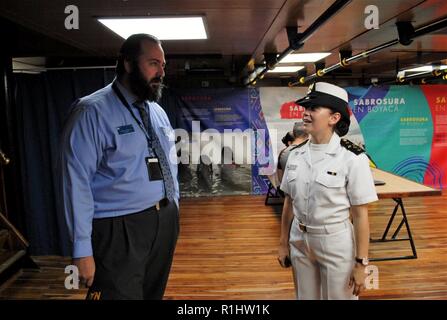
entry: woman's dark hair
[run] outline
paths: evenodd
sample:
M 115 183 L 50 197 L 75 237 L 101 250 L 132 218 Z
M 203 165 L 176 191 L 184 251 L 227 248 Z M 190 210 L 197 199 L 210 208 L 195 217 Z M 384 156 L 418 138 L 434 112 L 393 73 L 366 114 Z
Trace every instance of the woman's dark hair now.
M 153 36 L 148 34 L 140 33 L 142 34 L 134 34 L 128 37 L 124 42 L 121 47 L 117 61 L 116 72 L 117 77 L 119 78 L 123 76 L 125 72 L 124 62 L 125 60 L 133 62 L 137 61 L 138 57 L 141 53 L 141 43 L 144 41 L 149 41 L 155 44 L 161 45 L 160 40 Z
M 341 137 L 347 134 L 349 130 L 349 126 L 345 121 L 341 120 L 336 124 L 335 128 L 335 132 Z
M 336 124 L 334 131 L 341 137 L 347 134 L 348 133 L 350 124 L 346 122 L 344 118 L 342 116 L 339 121 Z M 333 114 L 339 111 L 336 111 L 331 109 L 332 114 Z

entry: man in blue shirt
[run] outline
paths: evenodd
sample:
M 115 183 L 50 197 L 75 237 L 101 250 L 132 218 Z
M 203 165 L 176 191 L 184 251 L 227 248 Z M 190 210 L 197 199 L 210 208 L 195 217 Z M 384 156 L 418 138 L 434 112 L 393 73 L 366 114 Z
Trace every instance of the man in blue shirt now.
M 161 299 L 164 294 L 179 230 L 178 211 L 179 187 L 177 179 L 177 162 L 175 146 L 175 135 L 165 112 L 157 103 L 162 93 L 165 62 L 164 53 L 159 40 L 148 34 L 137 34 L 129 37 L 122 45 L 116 71 L 117 76 L 112 84 L 76 101 L 63 131 L 60 174 L 65 215 L 73 246 L 73 263 L 78 267 L 80 281 L 90 288 L 86 299 Z

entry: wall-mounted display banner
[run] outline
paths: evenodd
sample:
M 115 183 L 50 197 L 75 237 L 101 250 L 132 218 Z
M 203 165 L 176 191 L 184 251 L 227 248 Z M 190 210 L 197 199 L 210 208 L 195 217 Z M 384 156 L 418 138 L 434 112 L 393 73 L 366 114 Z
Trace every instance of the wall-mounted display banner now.
M 284 147 L 281 140 L 287 131 L 291 131 L 295 122 L 301 121 L 304 109 L 294 102 L 306 94 L 307 88 L 264 87 L 245 89 L 217 89 L 185 90 L 180 92 L 181 106 L 178 115 L 178 123 L 189 135 L 181 141 L 186 143 L 184 150 L 177 153 L 187 160 L 180 164 L 180 177 L 183 196 L 228 194 L 263 194 L 268 190 L 269 176 L 275 174 L 278 154 Z M 346 138 L 365 148 L 380 169 L 389 171 L 435 188 L 447 188 L 447 85 L 427 85 L 425 86 L 412 86 L 348 87 L 351 116 L 351 126 Z
M 356 87 L 346 88 L 349 93 L 350 106 L 359 124 L 367 151 L 380 168 L 435 188 L 446 188 L 447 158 L 447 86 L 443 85 L 427 85 L 423 86 L 406 86 Z
M 179 141 L 177 154 L 180 160 L 179 171 L 181 196 L 194 196 L 248 194 L 252 194 L 252 169 L 253 157 L 249 97 L 249 90 L 244 88 L 240 89 L 229 88 L 227 89 L 215 89 L 183 90 L 177 91 L 180 108 L 177 114 L 177 123 L 179 127 L 176 131 Z

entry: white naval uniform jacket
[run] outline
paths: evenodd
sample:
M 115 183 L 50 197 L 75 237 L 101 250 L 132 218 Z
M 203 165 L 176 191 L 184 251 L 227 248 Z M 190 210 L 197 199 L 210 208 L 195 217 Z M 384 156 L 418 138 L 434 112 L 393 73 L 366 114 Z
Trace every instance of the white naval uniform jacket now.
M 293 205 L 294 223 L 300 222 L 308 226 L 324 226 L 345 221 L 349 218 L 349 208 L 354 205 L 361 205 L 378 200 L 371 170 L 369 166 L 369 160 L 365 153 L 358 153 L 348 140 L 348 146 L 342 146 L 340 137 L 334 132 L 326 150 L 323 159 L 312 165 L 309 141 L 302 146 L 292 151 L 289 156 L 281 185 L 281 189 L 291 197 Z

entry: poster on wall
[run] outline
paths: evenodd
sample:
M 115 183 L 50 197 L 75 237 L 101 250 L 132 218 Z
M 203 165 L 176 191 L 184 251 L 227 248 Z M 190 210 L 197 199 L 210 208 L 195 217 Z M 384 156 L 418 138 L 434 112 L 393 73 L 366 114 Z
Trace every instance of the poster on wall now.
M 178 144 L 177 149 L 177 154 L 179 161 L 179 177 L 181 196 L 188 197 L 218 195 L 251 194 L 252 190 L 252 181 L 251 166 L 252 152 L 250 128 L 250 114 L 248 94 L 248 89 L 225 88 L 223 89 L 207 89 L 181 90 L 176 93 L 180 100 L 177 121 L 179 127 L 176 131 Z
M 365 147 L 368 153 L 380 168 L 435 188 L 445 188 L 446 184 L 447 159 L 445 155 L 447 151 L 447 108 L 446 98 L 447 86 L 441 85 L 427 85 L 423 86 L 388 86 L 354 87 L 346 88 L 349 94 L 350 106 L 359 124 Z

